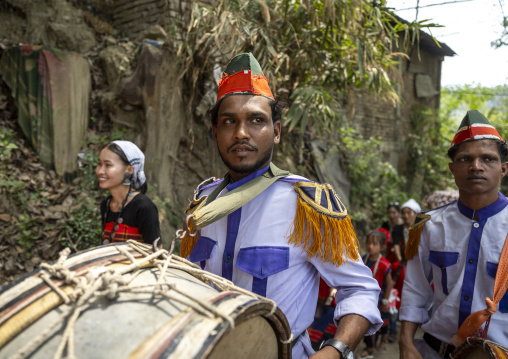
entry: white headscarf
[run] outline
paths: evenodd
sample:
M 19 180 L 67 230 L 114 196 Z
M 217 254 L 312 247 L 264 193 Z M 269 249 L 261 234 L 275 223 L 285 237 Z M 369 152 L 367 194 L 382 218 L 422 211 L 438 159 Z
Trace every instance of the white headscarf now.
M 114 143 L 120 147 L 125 154 L 130 164 L 134 167 L 134 171 L 132 179 L 132 185 L 134 189 L 139 189 L 146 181 L 146 177 L 144 171 L 144 163 L 145 157 L 142 151 L 133 143 L 129 141 L 114 141 L 111 143 Z
M 404 208 L 408 208 L 412 210 L 416 213 L 417 213 L 421 212 L 421 208 L 419 204 L 413 199 L 409 199 L 408 201 L 401 206 L 401 210 Z

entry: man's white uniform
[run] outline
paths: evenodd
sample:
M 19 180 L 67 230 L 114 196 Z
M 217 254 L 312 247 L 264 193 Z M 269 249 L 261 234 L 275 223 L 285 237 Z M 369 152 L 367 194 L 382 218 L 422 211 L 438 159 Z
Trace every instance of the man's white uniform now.
M 345 263 L 337 267 L 332 262 L 324 262 L 321 257 L 309 259 L 306 249 L 288 243 L 289 230 L 295 218 L 297 206 L 297 195 L 291 184 L 298 181 L 309 181 L 298 176 L 289 176 L 278 180 L 252 200 L 231 214 L 201 229 L 200 237 L 188 259 L 201 265 L 204 269 L 233 281 L 236 285 L 274 300 L 287 317 L 294 338 L 304 333 L 293 349 L 293 359 L 306 358 L 314 353 L 306 329 L 313 323 L 317 300 L 320 275 L 330 287 L 337 288 L 335 317 L 337 321 L 343 316 L 349 314 L 358 314 L 373 323 L 368 334 L 374 334 L 382 323 L 377 305 L 380 289 L 369 268 L 365 266 L 361 260 L 354 261 L 344 259 Z M 221 192 L 221 196 L 269 170 L 267 166 L 236 182 L 231 183 Z M 218 181 L 201 189 L 199 196 L 207 195 L 221 182 Z
M 423 226 L 417 255 L 408 261 L 400 311 L 400 320 L 421 323 L 423 331 L 444 342 L 451 344 L 451 337 L 456 334 L 461 324 L 471 313 L 486 308 L 485 297 L 492 298 L 497 267 L 508 230 L 508 201 L 504 195 L 499 192 L 499 199 L 490 205 L 475 211 L 464 206 L 459 200 L 426 213 L 431 218 Z M 487 338 L 502 345 L 508 346 L 508 293 L 499 303 L 497 312 L 491 317 Z M 434 289 L 430 286 L 433 281 Z

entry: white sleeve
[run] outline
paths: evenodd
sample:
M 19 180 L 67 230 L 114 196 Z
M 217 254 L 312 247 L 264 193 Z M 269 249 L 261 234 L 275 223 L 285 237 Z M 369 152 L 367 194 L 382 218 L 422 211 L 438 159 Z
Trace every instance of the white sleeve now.
M 422 231 L 417 255 L 407 262 L 406 272 L 405 277 L 402 294 L 401 305 L 399 315 L 399 320 L 423 324 L 429 320 L 429 311 L 433 301 L 433 290 L 431 286 L 432 278 L 432 266 L 428 259 L 429 257 L 428 233 L 424 227 Z
M 345 259 L 345 263 L 337 268 L 333 263 L 327 262 L 323 263 L 321 257 L 316 258 L 312 258 L 311 262 L 319 272 L 323 280 L 331 287 L 338 289 L 335 298 L 337 304 L 334 317 L 336 323 L 342 317 L 349 314 L 356 314 L 365 317 L 372 324 L 366 335 L 372 335 L 380 328 L 383 322 L 378 307 L 378 301 L 380 290 L 378 283 L 372 276 L 372 271 L 361 260 L 353 261 L 349 259 Z

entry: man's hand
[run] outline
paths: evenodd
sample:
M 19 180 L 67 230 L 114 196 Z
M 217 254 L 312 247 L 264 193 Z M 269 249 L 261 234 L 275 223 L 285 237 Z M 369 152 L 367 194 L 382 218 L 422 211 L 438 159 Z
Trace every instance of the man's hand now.
M 403 342 L 399 340 L 399 345 L 400 359 L 423 359 L 421 355 L 416 348 L 413 343 L 403 343 Z
M 328 346 L 326 346 L 308 358 L 311 359 L 342 359 L 342 357 L 338 351 L 332 347 Z
M 401 321 L 401 331 L 399 339 L 399 350 L 401 359 L 423 359 L 421 355 L 414 345 L 414 336 L 419 325 L 420 324 L 416 323 L 405 321 Z
M 336 332 L 334 339 L 338 340 L 347 345 L 352 350 L 354 350 L 372 324 L 368 320 L 361 316 L 356 314 L 350 314 L 341 318 L 338 323 Z M 314 354 L 308 359 L 343 359 L 340 353 L 334 348 L 329 346 L 328 345 Z

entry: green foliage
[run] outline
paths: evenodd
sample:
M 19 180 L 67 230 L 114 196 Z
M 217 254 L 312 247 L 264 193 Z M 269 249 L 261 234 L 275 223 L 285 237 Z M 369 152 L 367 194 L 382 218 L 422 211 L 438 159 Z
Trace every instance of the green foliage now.
M 16 223 L 20 230 L 17 235 L 16 240 L 18 245 L 25 250 L 24 253 L 27 259 L 30 257 L 31 249 L 35 242 L 38 236 L 38 232 L 37 223 L 35 219 L 29 216 L 25 215 L 19 215 L 19 221 Z
M 98 154 L 87 149 L 83 152 L 79 162 L 80 184 L 83 191 L 79 200 L 80 206 L 71 210 L 69 217 L 59 220 L 62 228 L 61 244 L 76 251 L 82 250 L 97 246 L 101 244 L 101 233 L 102 233 L 100 212 L 99 208 L 100 204 L 101 196 L 98 186 L 98 181 L 95 170 L 98 160 Z M 110 142 L 104 138 L 96 138 L 101 147 Z
M 170 199 L 168 198 L 163 199 L 158 196 L 157 191 L 157 184 L 152 184 L 149 188 L 147 195 L 154 203 L 158 209 L 160 222 L 167 221 L 171 227 L 175 228 L 179 228 L 181 225 L 181 214 L 186 210 L 176 203 L 172 203 Z
M 71 210 L 69 217 L 59 221 L 62 227 L 61 244 L 76 251 L 82 250 L 97 246 L 101 244 L 101 235 L 102 231 L 101 224 L 100 208 L 101 195 L 98 185 L 98 181 L 95 170 L 98 160 L 98 154 L 88 149 L 86 149 L 79 158 L 79 171 L 80 183 L 83 192 L 80 199 L 80 206 Z M 106 137 L 96 137 L 97 142 L 88 144 L 102 147 L 110 142 Z
M 307 126 L 314 128 L 319 138 L 325 133 L 327 134 L 333 132 L 333 124 L 337 124 L 337 110 L 340 106 L 333 97 L 322 88 L 318 88 L 311 86 L 302 86 L 294 90 L 292 96 L 293 102 L 286 117 L 285 124 L 289 126 L 289 132 L 298 124 L 302 134 L 306 131 Z
M 402 188 L 405 181 L 404 177 L 399 177 L 396 170 L 387 162 L 380 161 L 379 156 L 380 151 L 379 147 L 381 142 L 379 138 L 362 139 L 356 131 L 351 128 L 341 131 L 342 144 L 338 145 L 344 153 L 346 160 L 345 164 L 351 183 L 350 196 L 351 206 L 350 210 L 352 220 L 357 221 L 367 221 L 368 213 L 372 211 L 377 216 L 384 216 L 385 210 L 387 203 L 395 200 L 400 201 L 400 198 L 405 195 L 400 192 L 400 188 Z
M 13 150 L 18 148 L 18 146 L 12 142 L 13 131 L 10 130 L 5 128 L 0 128 L 0 162 L 5 163 L 7 163 L 5 161 L 10 158 L 11 152 Z
M 479 84 L 471 84 L 473 85 L 447 86 L 442 89 L 440 114 L 441 120 L 447 127 L 446 128 L 450 143 L 462 120 L 468 110 L 476 109 L 486 116 L 489 121 L 497 128 L 501 136 L 506 139 L 508 136 L 508 121 L 506 121 L 506 113 L 508 113 L 508 85 L 501 85 L 493 88 L 485 87 Z
M 180 37 L 184 40 L 172 43 L 179 55 L 182 66 L 182 76 L 186 76 L 190 85 L 191 101 L 203 82 L 203 78 L 209 76 L 217 64 L 224 65 L 224 61 L 241 52 L 251 51 L 257 58 L 270 81 L 271 90 L 275 93 L 280 89 L 286 89 L 296 108 L 292 108 L 286 118 L 292 129 L 298 127 L 303 129 L 310 125 L 317 134 L 334 132 L 341 124 L 336 121 L 341 119 L 333 115 L 336 104 L 342 104 L 352 89 L 365 89 L 377 93 L 379 97 L 394 101 L 399 98 L 388 76 L 389 71 L 397 65 L 400 54 L 393 51 L 392 46 L 396 43 L 407 47 L 418 39 L 420 26 L 436 26 L 427 22 L 404 23 L 390 13 L 385 1 L 350 0 L 346 1 L 312 0 L 294 0 L 240 1 L 220 0 L 208 5 L 199 1 L 192 2 L 191 16 L 188 22 L 180 24 Z M 312 106 L 312 110 L 302 111 L 305 107 Z
M 450 144 L 454 135 L 467 111 L 467 110 L 476 109 L 486 116 L 491 123 L 499 132 L 504 139 L 508 139 L 508 121 L 506 121 L 506 113 L 508 113 L 508 85 L 502 85 L 491 88 L 485 87 L 478 84 L 473 85 L 449 86 L 442 89 L 440 115 L 443 124 L 447 139 L 447 144 Z M 505 176 L 502 180 L 500 189 L 504 194 L 508 194 L 508 177 Z
M 18 207 L 20 212 L 26 213 L 28 208 L 28 200 L 25 189 L 25 184 L 22 182 L 12 178 L 7 171 L 5 172 L 1 171 L 0 174 L 0 192 L 7 195 L 9 202 L 7 206 L 10 210 L 10 212 L 15 212 L 11 209 Z M 21 238 L 24 244 L 29 244 L 28 234 L 26 231 Z M 28 230 L 28 226 L 21 224 L 21 230 Z M 24 214 L 25 220 L 28 217 Z
M 125 135 L 127 134 L 128 130 L 127 128 L 114 128 L 110 135 L 105 135 L 99 136 L 101 135 L 93 134 L 87 142 L 87 148 L 92 147 L 101 148 L 105 146 L 109 143 L 116 140 L 121 140 L 125 139 Z
M 381 165 L 381 171 L 377 183 L 374 183 L 374 188 L 372 188 L 372 198 L 373 218 L 378 219 L 384 219 L 382 220 L 377 220 L 377 225 L 381 225 L 381 223 L 385 218 L 387 205 L 392 202 L 398 202 L 401 204 L 411 197 L 411 196 L 402 190 L 406 184 L 406 178 L 399 175 L 395 168 L 385 161 Z
M 62 230 L 61 244 L 64 246 L 69 247 L 76 251 L 82 250 L 97 246 L 101 244 L 101 235 L 102 231 L 101 226 L 101 219 L 99 205 L 96 198 L 90 196 L 85 193 L 80 200 L 81 207 L 71 210 L 69 217 L 60 221 Z
M 413 106 L 411 120 L 412 129 L 411 134 L 408 138 L 408 152 L 409 156 L 407 164 L 407 170 L 411 175 L 411 180 L 407 184 L 406 191 L 410 194 L 412 198 L 419 200 L 421 195 L 430 193 L 435 190 L 441 190 L 454 187 L 448 168 L 448 160 L 446 155 L 449 145 L 448 138 L 443 135 L 442 126 L 437 113 L 429 108 L 424 106 Z
M 503 25 L 503 30 L 500 37 L 491 43 L 491 46 L 495 48 L 499 48 L 508 45 L 508 18 L 507 16 L 503 16 L 502 27 Z
M 95 173 L 95 169 L 97 165 L 98 161 L 98 154 L 89 150 L 85 150 L 80 157 L 79 162 L 80 173 L 82 177 L 81 185 L 82 185 L 84 191 L 89 192 L 97 192 L 98 186 L 98 179 Z

